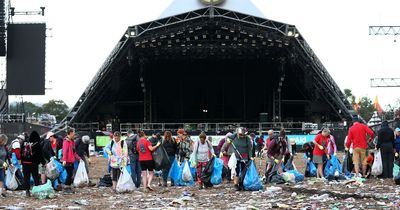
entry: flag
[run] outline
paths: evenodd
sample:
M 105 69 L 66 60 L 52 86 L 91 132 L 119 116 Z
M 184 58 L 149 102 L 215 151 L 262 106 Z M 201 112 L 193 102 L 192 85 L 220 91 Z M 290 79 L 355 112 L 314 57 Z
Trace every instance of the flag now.
M 378 98 L 378 96 L 376 96 L 374 102 L 374 107 L 380 116 L 383 112 L 383 110 L 379 103 Z

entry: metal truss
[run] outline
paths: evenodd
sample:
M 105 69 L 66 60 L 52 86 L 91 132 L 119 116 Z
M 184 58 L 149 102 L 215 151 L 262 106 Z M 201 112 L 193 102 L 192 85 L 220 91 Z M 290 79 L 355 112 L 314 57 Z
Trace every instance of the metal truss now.
M 297 54 L 308 62 L 307 63 L 311 66 L 317 76 L 314 82 L 322 83 L 319 90 L 325 92 L 321 95 L 323 95 L 326 100 L 340 117 L 348 119 L 351 119 L 353 108 L 347 100 L 345 96 L 336 83 L 325 68 L 306 41 L 303 39 L 297 39 L 297 41 L 302 50 L 298 49 L 299 50 Z M 302 54 L 302 51 L 307 52 Z M 313 62 L 309 62 L 310 60 Z
M 400 87 L 400 78 L 372 78 L 371 81 L 370 85 L 372 88 L 381 87 Z
M 369 26 L 369 35 L 400 35 L 400 26 Z
M 131 37 L 137 37 L 142 35 L 147 32 L 157 29 L 166 27 L 190 21 L 198 19 L 207 18 L 224 18 L 259 27 L 271 29 L 279 31 L 282 35 L 286 35 L 287 27 L 291 27 L 290 25 L 266 19 L 256 17 L 232 11 L 219 8 L 213 6 L 209 6 L 209 7 L 202 9 L 166 18 L 134 26 L 128 28 L 126 34 Z

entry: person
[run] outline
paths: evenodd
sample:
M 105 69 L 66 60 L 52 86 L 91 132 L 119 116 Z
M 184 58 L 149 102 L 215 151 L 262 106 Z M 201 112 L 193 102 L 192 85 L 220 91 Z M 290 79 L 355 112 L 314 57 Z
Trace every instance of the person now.
M 164 134 L 164 139 L 162 144 L 166 151 L 168 155 L 169 161 L 170 159 L 170 164 L 167 168 L 163 169 L 162 175 L 163 177 L 163 186 L 166 187 L 167 187 L 167 183 L 169 171 L 175 159 L 175 156 L 177 152 L 177 145 L 175 140 L 172 136 L 172 133 L 169 131 L 165 131 Z M 174 186 L 174 180 L 171 179 L 171 186 Z
M 118 130 L 113 133 L 113 138 L 111 142 L 106 146 L 105 150 L 108 154 L 109 158 L 109 163 L 111 167 L 112 175 L 112 189 L 115 193 L 118 180 L 121 174 L 121 168 L 127 166 L 128 164 L 128 147 L 126 141 L 122 140 L 121 139 L 121 134 Z
M 359 166 L 361 163 L 362 167 L 362 176 L 366 177 L 367 161 L 366 153 L 367 145 L 367 135 L 369 135 L 368 143 L 369 142 L 374 138 L 374 132 L 367 126 L 359 122 L 358 116 L 354 116 L 353 119 L 354 124 L 350 127 L 349 132 L 348 130 L 347 142 L 345 146 L 345 150 L 348 151 L 351 144 L 352 144 L 353 148 L 353 160 L 354 168 L 356 175 L 356 176 L 360 176 L 360 171 Z
M 18 135 L 16 139 L 13 140 L 9 146 L 8 152 L 9 150 L 10 154 L 15 153 L 17 160 L 21 160 L 21 155 L 20 148 L 21 150 L 21 145 L 24 141 L 25 140 L 25 136 L 23 135 Z
M 257 142 L 256 144 L 256 138 L 255 133 L 250 133 L 250 136 L 249 134 L 250 138 L 252 147 L 252 151 L 251 156 L 254 157 L 255 157 L 256 151 L 255 153 L 256 147 Z
M 397 159 L 399 157 L 400 147 L 400 128 L 396 128 L 395 131 L 395 155 Z
M 65 194 L 73 194 L 73 192 L 71 187 L 72 181 L 73 183 L 72 176 L 73 178 L 74 165 L 75 161 L 80 161 L 80 157 L 77 155 L 76 150 L 74 139 L 75 137 L 75 131 L 72 127 L 67 130 L 67 135 L 64 139 L 63 141 L 62 154 L 62 158 L 61 160 L 64 167 L 67 173 L 67 177 L 65 182 L 64 193 Z
M 75 142 L 76 148 L 76 152 L 79 157 L 83 160 L 85 164 L 85 168 L 88 175 L 89 177 L 89 165 L 91 162 L 89 149 L 90 137 L 87 135 L 85 135 L 80 138 L 78 138 Z M 89 180 L 89 186 L 95 186 L 95 184 L 90 181 L 92 180 Z
M 264 145 L 264 136 L 265 135 L 261 134 L 260 135 L 257 139 L 256 144 L 257 142 L 257 157 L 261 158 Z
M 188 161 L 192 152 L 192 146 L 193 142 L 187 134 L 183 129 L 178 129 L 177 134 L 176 140 L 178 144 L 178 148 L 179 160 L 181 163 L 186 159 Z
M 388 122 L 387 121 L 383 121 L 381 125 L 381 129 L 378 132 L 378 139 L 376 147 L 376 149 L 379 149 L 381 153 L 383 172 L 381 176 L 381 178 L 392 178 L 393 176 L 393 166 L 394 158 L 393 151 L 395 151 L 394 142 L 395 137 L 394 136 L 394 131 L 388 126 Z
M 212 145 L 211 141 L 206 140 L 207 135 L 203 132 L 201 132 L 199 136 L 199 140 L 194 144 L 193 153 L 194 157 L 196 157 L 197 161 L 197 171 L 196 169 L 198 183 L 199 185 L 199 189 L 204 189 L 204 184 L 203 184 L 201 179 L 202 173 L 205 168 L 207 164 L 210 160 L 212 156 L 216 156 L 215 155 Z
M 276 136 L 269 137 L 270 141 L 267 152 L 267 165 L 266 172 L 268 173 L 271 169 L 274 163 L 278 165 L 278 172 L 282 174 L 282 168 L 283 158 L 284 158 L 287 151 L 287 147 L 288 147 L 287 143 L 281 135 L 280 136 L 274 135 Z
M 247 135 L 247 132 L 245 128 L 241 127 L 240 127 L 238 128 L 237 128 L 235 133 L 228 137 L 226 141 L 227 147 L 233 147 L 237 159 L 238 159 L 236 167 L 236 176 L 234 179 L 234 184 L 235 190 L 239 191 L 242 190 L 242 186 L 239 185 L 239 180 L 240 172 L 243 171 L 246 166 L 246 164 L 251 158 L 252 160 L 252 144 L 250 139 Z
M 6 135 L 2 134 L 0 134 L 0 196 L 5 197 L 6 197 L 4 186 L 5 180 L 5 171 L 9 165 L 10 161 L 8 157 L 8 152 L 5 145 L 7 144 L 8 138 Z
M 334 136 L 331 134 L 329 137 L 327 147 L 328 154 L 331 156 L 333 155 L 336 156 L 337 152 L 337 147 L 336 145 Z
M 305 157 L 307 161 L 311 161 L 313 160 L 313 156 L 314 146 L 312 142 L 308 142 L 302 145 L 304 146 L 302 146 L 304 153 L 304 157 Z M 305 177 L 311 177 L 310 169 L 308 168 L 306 168 L 305 173 Z
M 273 130 L 269 130 L 268 132 L 268 136 L 267 138 L 263 149 L 265 154 L 267 154 L 268 148 L 270 143 L 273 138 Z
M 292 151 L 292 147 L 290 142 L 287 136 L 284 128 L 281 128 L 279 135 L 279 139 L 280 138 L 286 142 L 286 151 L 284 155 L 284 163 L 282 164 L 286 165 L 286 164 L 292 155 L 293 154 Z
M 305 157 L 308 159 L 306 160 L 312 161 L 313 159 L 313 155 L 314 147 L 313 142 L 308 142 L 304 144 L 303 143 L 303 147 L 302 145 L 304 151 Z
M 30 177 L 32 176 L 34 181 L 34 185 L 37 186 L 40 184 L 38 170 L 40 162 L 43 166 L 45 163 L 42 154 L 42 150 L 40 144 L 40 137 L 37 131 L 32 131 L 28 139 L 26 139 L 21 148 L 21 160 L 25 185 L 26 195 L 28 197 L 30 197 Z
M 50 162 L 51 160 L 51 158 L 57 159 L 57 151 L 63 148 L 58 148 L 57 145 L 57 138 L 56 140 L 55 135 L 53 132 L 49 131 L 46 135 L 46 138 L 41 142 L 42 154 L 45 164 L 40 166 L 39 170 L 39 174 L 41 174 L 41 178 L 42 184 L 45 184 L 47 182 L 46 171 L 46 164 Z
M 153 187 L 152 189 L 151 184 L 154 174 L 154 163 L 152 155 L 152 151 L 156 150 L 156 148 L 162 143 L 158 142 L 155 146 L 152 146 L 150 141 L 147 138 L 144 132 L 140 130 L 139 136 L 140 140 L 138 142 L 136 146 L 137 151 L 139 151 L 139 160 L 142 172 L 142 175 L 143 185 L 145 188 L 145 190 L 153 191 Z
M 155 146 L 158 142 L 162 142 L 162 138 L 160 133 L 156 133 L 152 135 L 149 139 L 150 143 L 151 141 L 152 146 Z
M 137 149 L 136 151 L 136 146 L 139 139 L 138 135 L 133 132 L 132 130 L 128 130 L 127 134 L 127 138 L 125 140 L 127 144 L 128 150 L 128 154 L 130 162 L 131 172 L 131 176 L 136 188 L 139 188 L 141 183 L 141 170 L 139 160 L 139 155 Z
M 162 142 L 162 138 L 160 133 L 156 133 L 154 134 L 148 139 L 151 143 L 152 146 L 154 146 L 159 142 L 161 143 Z M 163 185 L 161 180 L 163 179 L 162 176 L 162 170 L 154 170 L 154 176 L 156 179 L 158 183 L 158 186 L 162 186 Z
M 321 178 L 324 179 L 323 168 L 323 157 L 325 154 L 329 160 L 330 158 L 330 156 L 327 151 L 327 146 L 329 139 L 330 134 L 330 130 L 328 128 L 324 128 L 321 133 L 316 136 L 313 143 L 314 143 L 313 160 L 314 163 L 317 164 L 317 178 Z
M 216 149 L 219 153 L 219 157 L 224 161 L 224 166 L 227 166 L 228 164 L 229 159 L 231 154 L 232 154 L 232 148 L 230 153 L 223 148 L 224 144 L 225 144 L 226 140 L 232 133 L 228 132 L 223 138 L 221 138 Z

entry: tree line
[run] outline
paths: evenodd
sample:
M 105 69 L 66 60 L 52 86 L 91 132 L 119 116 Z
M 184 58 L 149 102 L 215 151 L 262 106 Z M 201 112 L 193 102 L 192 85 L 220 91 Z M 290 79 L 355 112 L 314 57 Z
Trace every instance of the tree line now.
M 31 102 L 24 101 L 23 103 L 21 102 L 13 103 L 9 105 L 9 108 L 8 113 L 13 114 L 18 114 L 23 113 L 27 115 L 32 115 L 34 112 L 36 117 L 37 116 L 43 114 L 50 114 L 55 116 L 57 121 L 57 122 L 62 120 L 68 113 L 70 109 L 63 100 L 50 100 L 50 101 L 40 106 L 35 104 Z

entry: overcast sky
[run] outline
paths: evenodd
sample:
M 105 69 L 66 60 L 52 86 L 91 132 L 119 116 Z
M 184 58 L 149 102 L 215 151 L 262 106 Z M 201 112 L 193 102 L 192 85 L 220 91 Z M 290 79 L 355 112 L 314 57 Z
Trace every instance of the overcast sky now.
M 395 36 L 368 36 L 368 25 L 400 25 L 399 1 L 391 0 L 276 0 L 252 0 L 266 18 L 295 25 L 314 51 L 328 71 L 342 90 L 346 88 L 352 89 L 356 96 L 368 96 L 372 98 L 378 95 L 381 105 L 392 104 L 400 97 L 400 88 L 369 88 L 371 77 L 399 77 L 400 59 L 400 39 L 394 43 Z M 43 103 L 51 99 L 63 99 L 71 108 L 80 96 L 124 32 L 128 26 L 150 21 L 157 19 L 173 0 L 23 0 L 11 0 L 16 11 L 39 10 L 40 6 L 46 6 L 45 17 L 28 17 L 14 16 L 14 22 L 39 21 L 46 21 L 47 27 L 52 29 L 46 44 L 46 81 L 52 80 L 52 90 L 46 90 L 46 96 L 24 96 L 25 101 Z M 14 96 L 10 96 L 10 101 L 20 100 Z

